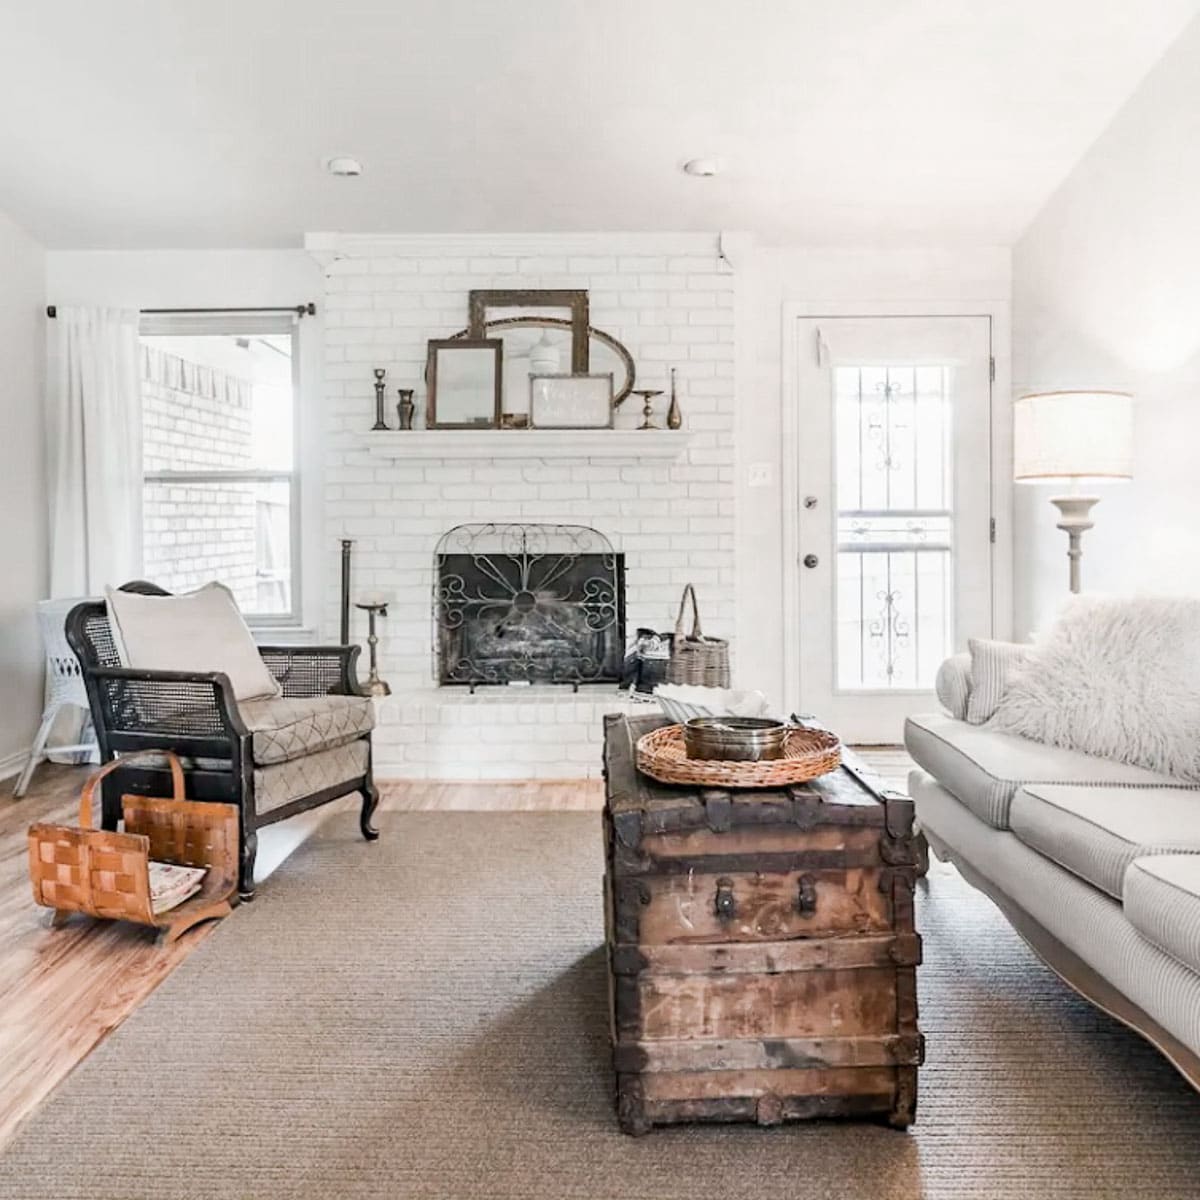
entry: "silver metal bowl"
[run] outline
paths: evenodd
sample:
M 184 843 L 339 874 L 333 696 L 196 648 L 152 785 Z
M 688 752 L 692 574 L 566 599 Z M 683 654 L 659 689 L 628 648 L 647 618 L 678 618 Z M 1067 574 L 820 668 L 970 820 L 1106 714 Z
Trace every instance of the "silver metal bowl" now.
M 688 757 L 700 760 L 754 761 L 775 760 L 783 757 L 788 726 L 782 722 L 765 718 L 752 718 L 727 716 L 693 718 L 684 724 L 684 739 Z

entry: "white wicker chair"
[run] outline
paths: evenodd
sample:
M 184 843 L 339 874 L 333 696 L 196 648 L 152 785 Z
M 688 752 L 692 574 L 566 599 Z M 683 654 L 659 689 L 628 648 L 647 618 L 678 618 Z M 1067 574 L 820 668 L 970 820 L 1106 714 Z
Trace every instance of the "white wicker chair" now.
M 34 741 L 29 759 L 17 780 L 13 793 L 15 799 L 25 794 L 36 766 L 51 753 L 86 753 L 97 749 L 91 721 L 89 701 L 79 660 L 67 642 L 65 631 L 65 617 L 80 601 L 75 599 L 41 601 L 37 607 L 37 614 L 46 654 L 47 696 L 41 722 Z M 63 707 L 80 707 L 85 715 L 83 735 L 87 740 L 71 745 L 47 747 L 46 743 L 58 715 Z

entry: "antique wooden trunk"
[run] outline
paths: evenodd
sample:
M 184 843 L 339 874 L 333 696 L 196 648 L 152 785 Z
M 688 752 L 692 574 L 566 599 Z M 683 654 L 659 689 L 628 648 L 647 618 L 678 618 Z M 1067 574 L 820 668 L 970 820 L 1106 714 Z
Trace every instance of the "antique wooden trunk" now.
M 839 771 L 801 786 L 773 791 L 705 791 L 659 784 L 635 770 L 637 737 L 665 722 L 661 718 L 606 717 L 605 895 L 612 1040 L 619 1122 L 626 1132 L 641 1135 L 659 1123 L 751 1120 L 765 1125 L 813 1117 L 874 1117 L 904 1128 L 913 1120 L 923 1041 L 917 1027 L 916 974 L 921 944 L 914 927 L 913 892 L 919 854 L 910 799 L 880 786 L 852 757 Z

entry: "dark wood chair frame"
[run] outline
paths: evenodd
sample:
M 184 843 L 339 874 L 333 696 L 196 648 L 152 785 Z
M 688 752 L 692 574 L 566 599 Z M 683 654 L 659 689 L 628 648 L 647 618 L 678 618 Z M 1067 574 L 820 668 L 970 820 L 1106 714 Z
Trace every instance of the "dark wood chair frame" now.
M 239 897 L 252 900 L 258 829 L 353 793 L 361 793 L 360 829 L 365 840 L 379 837 L 371 820 L 380 800 L 372 775 L 371 734 L 362 735 L 368 746 L 367 773 L 261 814 L 255 808 L 252 733 L 242 721 L 228 676 L 223 673 L 195 673 L 121 668 L 104 602 L 92 600 L 76 605 L 66 617 L 67 640 L 81 663 L 102 763 L 135 751 L 169 750 L 192 763 L 185 773 L 187 798 L 236 804 L 239 815 Z M 334 694 L 364 696 L 355 670 L 360 646 L 259 646 L 260 655 L 287 697 L 312 697 Z M 102 781 L 101 828 L 115 829 L 120 818 L 121 795 L 171 795 L 171 775 L 165 763 L 162 768 L 135 766 L 113 772 Z M 160 597 L 171 594 L 153 584 L 138 581 L 124 585 L 121 590 Z M 221 760 L 221 767 L 194 764 L 196 759 Z

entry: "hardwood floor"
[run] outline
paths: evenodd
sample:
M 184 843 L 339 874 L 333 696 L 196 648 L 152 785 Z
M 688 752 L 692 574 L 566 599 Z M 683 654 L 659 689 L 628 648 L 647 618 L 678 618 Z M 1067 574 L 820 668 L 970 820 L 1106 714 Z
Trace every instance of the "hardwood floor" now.
M 58 931 L 49 928 L 49 911 L 33 905 L 28 879 L 26 828 L 35 821 L 76 822 L 78 795 L 88 769 L 43 765 L 25 798 L 15 802 L 6 797 L 12 781 L 0 781 L 0 1102 L 0 1151 L 19 1123 L 94 1046 L 138 1006 L 166 976 L 214 931 L 215 924 L 197 927 L 172 945 L 158 944 L 152 930 L 124 923 L 74 918 Z M 603 784 L 597 781 L 528 781 L 508 783 L 382 782 L 382 810 L 508 811 L 515 810 L 562 811 L 599 810 L 603 804 Z M 259 832 L 258 880 L 266 878 L 333 812 L 357 810 L 357 797 L 352 797 Z M 898 747 L 871 747 L 859 752 L 890 786 L 903 790 L 910 761 Z

